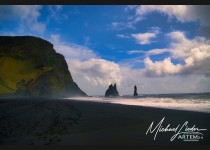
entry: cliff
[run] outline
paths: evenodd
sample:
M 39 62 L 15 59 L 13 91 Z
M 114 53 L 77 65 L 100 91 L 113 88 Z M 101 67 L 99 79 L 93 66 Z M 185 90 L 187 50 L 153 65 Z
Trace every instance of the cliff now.
M 64 56 L 58 53 L 53 49 L 53 45 L 49 42 L 40 38 L 29 36 L 18 36 L 14 37 L 8 36 L 0 36 L 0 95 L 10 95 L 33 96 L 87 96 L 78 86 L 73 80 L 64 57 Z

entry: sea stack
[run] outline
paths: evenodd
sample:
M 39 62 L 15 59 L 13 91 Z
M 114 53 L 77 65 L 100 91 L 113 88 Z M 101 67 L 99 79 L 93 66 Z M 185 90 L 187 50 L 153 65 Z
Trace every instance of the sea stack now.
M 116 83 L 115 83 L 113 87 L 112 83 L 106 91 L 105 94 L 106 97 L 113 96 L 119 96 L 119 94 L 117 90 Z
M 134 87 L 134 92 L 133 96 L 138 96 L 136 84 Z

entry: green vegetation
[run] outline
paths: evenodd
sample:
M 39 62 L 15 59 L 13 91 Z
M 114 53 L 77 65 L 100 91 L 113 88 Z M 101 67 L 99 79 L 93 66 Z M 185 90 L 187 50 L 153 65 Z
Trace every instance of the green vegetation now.
M 11 94 L 15 95 L 28 96 L 64 96 L 87 95 L 82 91 L 78 87 L 74 82 L 68 69 L 67 63 L 62 55 L 55 52 L 51 43 L 42 39 L 34 37 L 29 36 L 17 37 L 10 37 L 4 36 L 0 38 L 0 95 Z
M 0 57 L 0 69 L 1 75 L 0 73 L 0 78 L 2 82 L 1 85 L 6 85 L 14 90 L 7 88 L 5 92 L 5 90 L 1 90 L 1 87 L 0 90 L 0 94 L 7 93 L 13 93 L 15 89 L 16 90 L 17 90 L 16 83 L 23 79 L 27 80 L 31 79 L 35 79 L 38 74 L 39 70 L 38 70 L 34 68 L 30 65 L 32 63 L 28 60 L 24 61 L 22 60 L 18 60 L 12 57 L 4 56 L 5 57 Z

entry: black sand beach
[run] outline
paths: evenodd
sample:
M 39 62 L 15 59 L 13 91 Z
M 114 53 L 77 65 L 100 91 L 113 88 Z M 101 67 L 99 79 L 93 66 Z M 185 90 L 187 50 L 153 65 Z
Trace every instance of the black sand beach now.
M 116 104 L 112 104 L 71 100 L 57 99 L 0 99 L 0 145 L 6 145 L 26 144 L 35 145 L 62 144 L 69 145 L 129 145 L 152 144 L 210 144 L 210 113 L 193 112 L 189 111 L 174 110 L 155 108 L 136 106 L 129 106 Z M 156 126 L 164 116 L 165 118 L 163 125 L 165 128 L 168 124 L 172 125 L 169 127 L 175 127 L 179 124 L 181 125 L 188 120 L 188 127 L 192 127 L 194 125 L 201 129 L 207 129 L 207 131 L 202 131 L 203 135 L 203 140 L 187 142 L 176 138 L 173 142 L 169 139 L 175 134 L 174 132 L 158 133 L 155 141 L 154 138 L 154 133 L 146 135 L 146 132 L 151 123 L 154 121 L 154 126 Z

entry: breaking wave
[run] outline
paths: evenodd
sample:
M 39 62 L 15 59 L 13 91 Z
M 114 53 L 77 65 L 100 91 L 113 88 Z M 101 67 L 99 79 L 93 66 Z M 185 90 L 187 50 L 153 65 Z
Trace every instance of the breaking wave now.
M 78 100 L 83 101 L 88 101 L 106 103 L 110 103 L 128 105 L 143 106 L 152 107 L 165 108 L 169 109 L 188 110 L 193 111 L 206 112 L 210 113 L 210 94 L 206 95 L 195 95 L 191 94 L 186 95 L 182 94 L 168 94 L 166 95 L 144 95 L 136 97 L 128 96 L 122 96 L 110 98 L 111 97 L 108 98 L 100 96 L 94 97 L 81 97 L 67 98 L 70 99 Z

